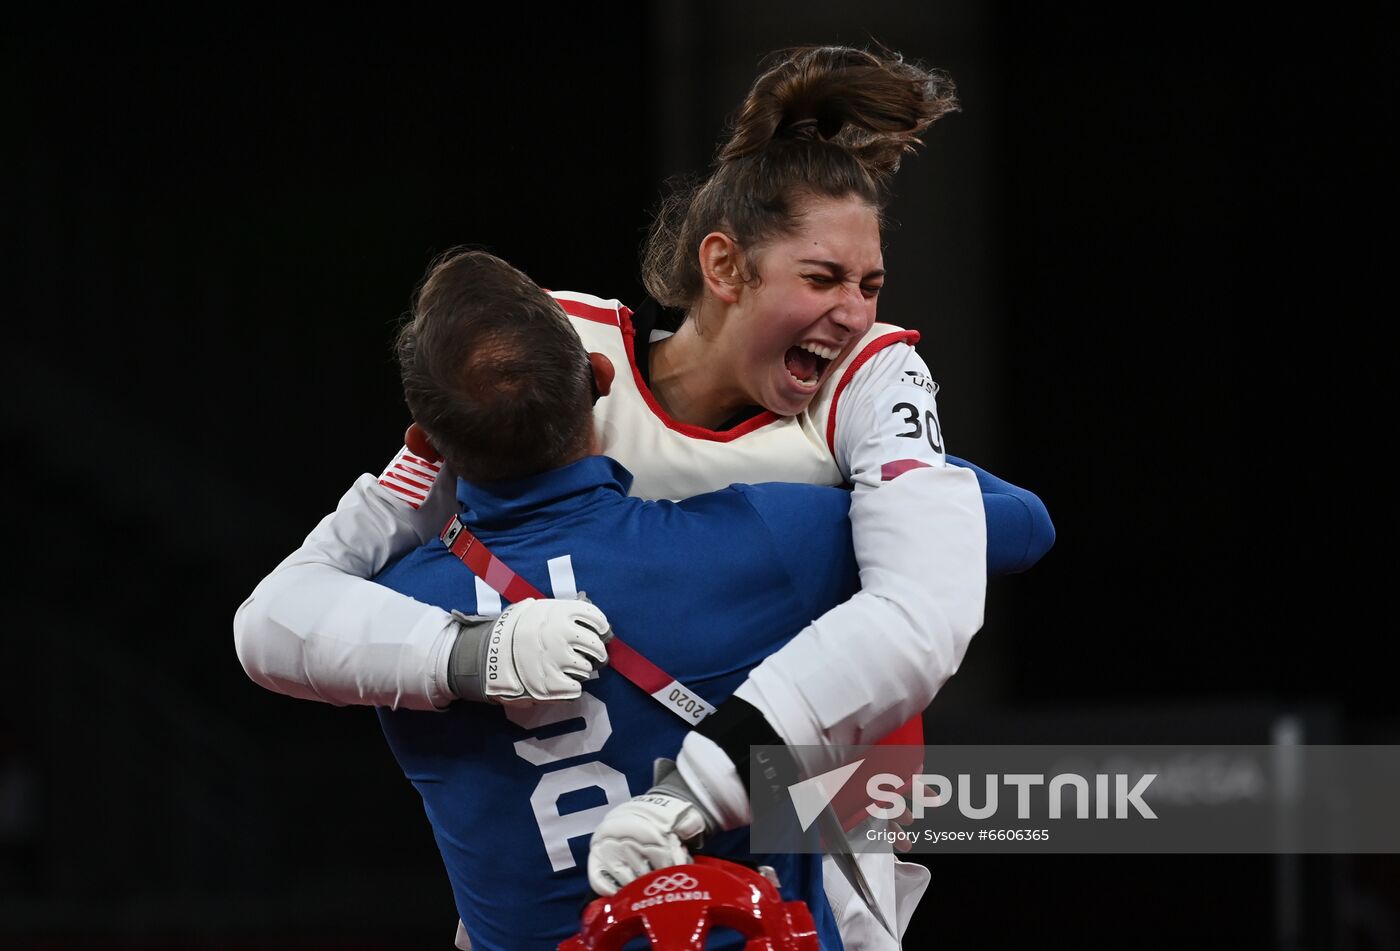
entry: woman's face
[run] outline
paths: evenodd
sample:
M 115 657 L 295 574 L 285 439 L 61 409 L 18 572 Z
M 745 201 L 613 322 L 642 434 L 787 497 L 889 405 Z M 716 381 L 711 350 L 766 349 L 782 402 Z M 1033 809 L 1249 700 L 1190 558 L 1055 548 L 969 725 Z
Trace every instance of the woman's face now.
M 745 286 L 721 333 L 730 337 L 740 383 L 752 402 L 785 417 L 797 414 L 807 407 L 836 362 L 875 322 L 878 293 L 885 279 L 876 212 L 861 199 L 850 197 L 842 199 L 816 198 L 808 200 L 798 229 L 757 249 L 757 280 Z

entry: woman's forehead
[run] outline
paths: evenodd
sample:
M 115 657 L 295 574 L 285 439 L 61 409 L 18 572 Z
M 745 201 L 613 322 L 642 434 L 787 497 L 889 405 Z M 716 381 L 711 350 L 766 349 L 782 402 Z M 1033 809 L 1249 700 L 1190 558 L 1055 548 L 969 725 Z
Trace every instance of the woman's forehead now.
M 804 209 L 795 231 L 779 242 L 786 257 L 793 261 L 813 261 L 834 263 L 844 270 L 864 273 L 883 268 L 879 221 L 873 208 L 858 198 L 850 197 L 845 199 L 811 198 Z

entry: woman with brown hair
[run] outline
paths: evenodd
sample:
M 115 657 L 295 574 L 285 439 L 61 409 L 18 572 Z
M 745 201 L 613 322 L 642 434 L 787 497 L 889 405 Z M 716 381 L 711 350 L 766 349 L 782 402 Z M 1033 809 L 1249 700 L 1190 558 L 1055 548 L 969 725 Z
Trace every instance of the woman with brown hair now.
M 554 293 L 590 351 L 607 355 L 620 372 L 594 410 L 602 450 L 631 469 L 635 496 L 678 499 L 738 482 L 787 481 L 854 485 L 850 518 L 866 591 L 825 615 L 756 669 L 736 694 L 753 715 L 687 739 L 678 767 L 712 813 L 722 818 L 740 809 L 734 763 L 756 736 L 774 734 L 793 745 L 872 743 L 896 730 L 955 670 L 981 621 L 985 574 L 1025 570 L 1054 540 L 1049 518 L 1033 494 L 947 461 L 930 372 L 912 346 L 919 334 L 874 322 L 884 277 L 880 223 L 892 177 L 929 125 L 957 106 L 950 81 L 891 54 L 822 46 L 778 53 L 751 89 L 709 178 L 664 203 L 645 252 L 645 281 L 656 301 L 685 313 L 669 335 L 666 313 L 647 308 L 636 316 L 616 301 L 565 292 Z M 462 628 L 450 615 L 366 582 L 391 558 L 435 535 L 455 506 L 452 489 L 419 447 L 401 452 L 377 481 L 364 475 L 303 545 L 259 585 L 234 619 L 239 655 L 252 679 L 283 694 L 335 702 L 436 709 L 454 701 L 452 653 Z M 873 855 L 863 860 L 888 921 L 902 923 L 927 882 L 927 872 Z M 827 879 L 848 947 L 894 946 L 842 881 Z M 570 623 L 549 600 L 506 607 L 502 623 L 539 626 Z M 919 744 L 917 717 L 898 737 Z M 802 545 L 802 525 L 793 525 L 793 545 Z

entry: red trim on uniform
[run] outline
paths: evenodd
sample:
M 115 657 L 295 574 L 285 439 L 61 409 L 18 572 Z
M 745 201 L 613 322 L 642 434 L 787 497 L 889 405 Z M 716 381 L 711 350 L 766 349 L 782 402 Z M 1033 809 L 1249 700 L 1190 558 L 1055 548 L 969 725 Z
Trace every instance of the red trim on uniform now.
M 406 452 L 401 457 L 401 461 L 410 463 L 424 468 L 436 472 L 441 468 L 442 462 L 431 462 Z
M 433 483 L 439 474 L 441 464 L 426 461 L 410 451 L 405 447 L 398 456 L 380 475 L 377 483 L 416 510 L 421 502 L 425 501 Z
M 879 351 L 895 343 L 906 342 L 912 345 L 917 343 L 920 338 L 919 332 L 914 330 L 901 330 L 878 337 L 863 349 L 847 368 L 836 387 L 829 412 L 826 437 L 829 450 L 835 459 L 834 438 L 838 404 L 842 393 L 857 371 Z
M 379 481 L 378 484 L 387 488 L 397 494 L 420 499 L 425 498 L 425 494 L 396 482 L 391 481 L 387 478 L 382 477 Z
M 882 464 L 881 470 L 881 481 L 891 481 L 903 473 L 913 469 L 931 467 L 928 463 L 914 459 L 902 459 Z
M 619 326 L 619 315 L 618 311 L 600 307 L 575 300 L 566 298 L 554 297 L 553 299 L 571 316 L 613 326 Z M 620 309 L 626 312 L 630 319 L 630 313 L 625 306 L 619 305 Z
M 379 485 L 384 485 L 392 480 L 393 484 L 406 492 L 414 492 L 414 489 L 420 489 L 427 492 L 429 486 L 421 486 L 411 483 L 397 472 L 385 472 L 383 476 L 379 476 Z M 413 485 L 412 489 L 409 489 L 408 485 Z
M 777 414 L 766 410 L 731 429 L 724 431 L 716 431 L 676 421 L 658 403 L 637 366 L 635 355 L 635 331 L 631 322 L 631 313 L 624 306 L 621 325 L 628 360 L 636 386 L 645 403 L 657 418 L 668 428 L 688 437 L 717 442 L 728 442 L 782 419 Z
M 385 475 L 392 474 L 400 475 L 409 481 L 416 480 L 424 482 L 426 487 L 430 487 L 437 479 L 438 473 L 430 470 L 426 471 L 420 470 L 414 467 L 396 464 L 390 470 L 386 470 Z
M 381 479 L 378 484 L 411 506 L 415 510 L 419 508 L 419 503 L 425 500 L 426 496 L 415 493 L 408 489 Z
M 419 481 L 423 483 L 421 487 L 427 491 L 435 482 L 437 477 L 436 473 L 429 474 L 417 473 L 411 469 L 402 469 L 396 466 L 394 470 L 387 471 L 382 475 L 400 478 L 409 483 L 417 485 Z M 415 475 L 417 481 L 413 478 Z
M 382 480 L 391 478 L 403 482 L 418 485 L 404 474 L 412 471 L 396 465 L 387 469 L 381 474 L 380 479 Z M 423 479 L 426 484 L 417 486 L 425 490 L 429 489 L 435 480 L 431 478 Z
M 410 501 L 424 501 L 427 497 L 426 493 L 421 493 L 399 484 L 381 478 L 379 484 L 400 497 Z
M 386 473 L 386 477 L 391 477 L 419 489 L 428 490 L 431 486 L 419 482 L 400 472 L 409 473 L 413 471 L 400 466 L 396 465 L 394 470 L 401 470 L 392 472 Z

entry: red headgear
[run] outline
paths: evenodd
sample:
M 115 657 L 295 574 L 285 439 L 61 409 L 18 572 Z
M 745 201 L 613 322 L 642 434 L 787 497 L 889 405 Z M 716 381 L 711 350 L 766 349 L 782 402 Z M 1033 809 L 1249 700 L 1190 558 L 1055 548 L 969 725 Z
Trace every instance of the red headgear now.
M 776 887 L 765 876 L 741 865 L 705 856 L 696 856 L 691 864 L 669 867 L 640 877 L 609 898 L 596 899 L 585 909 L 581 933 L 559 945 L 559 951 L 616 951 L 633 938 L 645 935 L 654 951 L 697 951 L 704 948 L 710 928 L 724 926 L 748 938 L 744 951 L 818 951 L 819 945 L 811 912 L 801 901 L 784 902 Z

